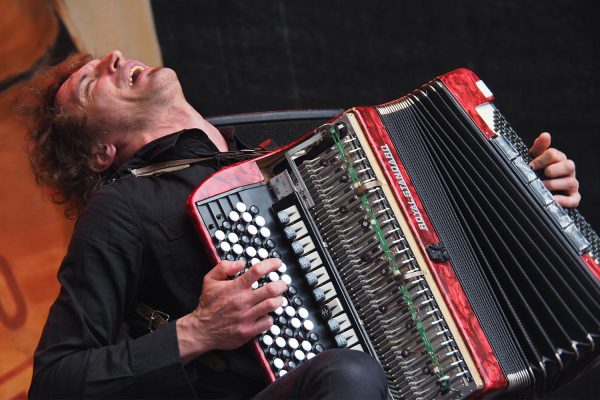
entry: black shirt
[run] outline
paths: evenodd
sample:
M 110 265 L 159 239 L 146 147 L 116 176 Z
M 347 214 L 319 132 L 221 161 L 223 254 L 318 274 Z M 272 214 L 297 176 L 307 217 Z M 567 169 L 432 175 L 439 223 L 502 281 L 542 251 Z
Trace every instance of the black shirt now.
M 242 350 L 220 354 L 226 368 L 211 368 L 198 361 L 184 367 L 180 359 L 175 326 L 176 319 L 190 312 L 197 306 L 204 275 L 212 268 L 185 209 L 185 202 L 191 191 L 210 174 L 218 170 L 223 162 L 216 160 L 177 171 L 144 177 L 124 176 L 100 188 L 94 195 L 76 223 L 69 247 L 58 274 L 61 290 L 51 309 L 35 355 L 33 380 L 29 393 L 31 397 L 208 397 L 251 396 L 264 385 L 253 374 L 252 362 Z M 193 129 L 179 132 L 156 140 L 146 145 L 118 170 L 118 176 L 130 169 L 172 160 L 200 157 L 217 153 L 217 148 L 202 131 Z M 133 312 L 133 307 L 140 301 L 171 316 L 171 322 L 150 334 L 146 322 Z M 226 137 L 231 151 L 238 145 L 232 135 Z M 129 335 L 122 337 L 123 322 L 127 325 Z

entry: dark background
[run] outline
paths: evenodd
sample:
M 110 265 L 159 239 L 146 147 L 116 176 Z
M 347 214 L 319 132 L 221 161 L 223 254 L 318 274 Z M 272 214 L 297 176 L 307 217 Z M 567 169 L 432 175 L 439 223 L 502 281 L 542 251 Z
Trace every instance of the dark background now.
M 497 105 L 520 135 L 528 142 L 545 129 L 553 134 L 553 144 L 576 161 L 583 198 L 580 209 L 596 229 L 600 228 L 598 167 L 596 154 L 600 143 L 600 83 L 596 75 L 600 70 L 600 19 L 595 1 L 381 1 L 177 1 L 152 0 L 152 4 L 164 62 L 177 71 L 188 100 L 205 116 L 289 109 L 348 108 L 358 105 L 375 105 L 398 98 L 438 75 L 463 66 L 474 70 L 494 92 Z M 595 371 L 551 396 L 555 398 L 598 398 L 599 372 Z M 282 144 L 306 132 L 282 130 L 272 136 Z
M 401 97 L 436 76 L 460 67 L 471 68 L 496 95 L 496 104 L 519 134 L 529 143 L 543 129 L 553 133 L 553 144 L 575 160 L 583 198 L 580 209 L 597 231 L 600 227 L 598 167 L 596 154 L 600 143 L 600 101 L 598 73 L 600 69 L 600 18 L 596 1 L 490 1 L 328 1 L 215 1 L 152 0 L 154 16 L 165 65 L 176 70 L 189 102 L 205 116 L 292 109 L 347 108 L 359 105 L 375 105 Z M 555 394 L 551 398 L 600 398 L 599 384 L 600 371 L 596 370 Z M 312 126 L 297 129 L 269 130 L 268 134 L 282 144 L 308 131 Z M 68 47 L 58 42 L 57 51 Z
M 516 130 L 528 143 L 538 134 L 545 129 L 553 134 L 553 144 L 576 161 L 583 199 L 580 209 L 597 230 L 600 226 L 600 214 L 595 207 L 600 196 L 596 158 L 600 127 L 600 83 L 596 75 L 600 69 L 600 19 L 595 1 L 399 1 L 209 1 L 153 0 L 152 4 L 164 62 L 177 71 L 189 101 L 205 116 L 273 110 L 317 108 L 347 108 L 359 105 L 375 105 L 400 97 L 436 76 L 463 66 L 474 70 L 496 95 L 496 104 Z M 277 139 L 281 144 L 305 132 L 281 132 Z

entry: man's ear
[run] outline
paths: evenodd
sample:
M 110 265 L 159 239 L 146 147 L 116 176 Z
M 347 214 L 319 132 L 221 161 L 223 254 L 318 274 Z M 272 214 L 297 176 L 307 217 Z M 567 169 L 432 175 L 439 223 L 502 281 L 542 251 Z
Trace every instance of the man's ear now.
M 96 151 L 92 154 L 91 167 L 95 172 L 102 172 L 108 169 L 114 162 L 116 155 L 116 147 L 112 144 L 99 144 Z

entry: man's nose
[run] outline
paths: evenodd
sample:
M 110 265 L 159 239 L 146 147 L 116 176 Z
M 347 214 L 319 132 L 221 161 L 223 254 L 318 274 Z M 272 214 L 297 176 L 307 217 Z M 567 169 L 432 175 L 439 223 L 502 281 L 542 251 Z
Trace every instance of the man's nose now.
M 98 67 L 106 70 L 107 72 L 112 73 L 116 71 L 121 63 L 125 60 L 122 54 L 119 50 L 114 50 L 109 53 L 102 59 L 98 65 Z

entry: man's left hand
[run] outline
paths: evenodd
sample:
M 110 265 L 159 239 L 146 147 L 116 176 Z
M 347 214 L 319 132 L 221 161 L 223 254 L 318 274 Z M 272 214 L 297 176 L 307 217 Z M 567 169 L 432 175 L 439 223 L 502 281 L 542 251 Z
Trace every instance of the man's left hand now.
M 535 159 L 530 163 L 531 168 L 535 170 L 542 170 L 546 178 L 543 182 L 546 188 L 552 192 L 556 201 L 564 207 L 577 207 L 582 197 L 578 191 L 579 185 L 576 175 L 575 163 L 571 160 L 562 152 L 554 148 L 550 148 L 551 138 L 549 133 L 543 131 L 534 141 L 532 146 L 529 150 Z

